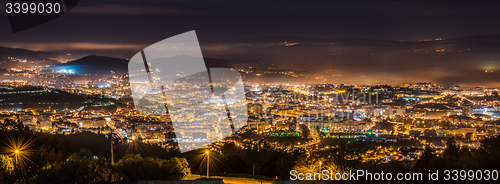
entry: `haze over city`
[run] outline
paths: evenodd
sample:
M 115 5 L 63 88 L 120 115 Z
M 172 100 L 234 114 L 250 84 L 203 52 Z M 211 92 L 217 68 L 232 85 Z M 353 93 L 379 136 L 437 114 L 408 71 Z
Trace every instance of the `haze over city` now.
M 433 82 L 441 85 L 482 86 L 499 86 L 497 79 L 500 67 L 498 54 L 499 44 L 498 25 L 491 21 L 500 14 L 494 8 L 497 2 L 487 1 L 462 2 L 446 1 L 393 1 L 375 2 L 371 1 L 321 2 L 305 5 L 301 1 L 269 2 L 259 5 L 242 2 L 216 1 L 157 1 L 143 2 L 130 0 L 109 2 L 91 1 L 80 2 L 79 6 L 64 16 L 33 29 L 11 34 L 9 26 L 0 27 L 0 46 L 52 52 L 61 55 L 72 54 L 73 60 L 89 55 L 100 55 L 128 59 L 139 50 L 160 40 L 191 30 L 196 30 L 204 56 L 208 58 L 219 59 L 213 62 L 222 62 L 225 67 L 249 66 L 282 69 L 299 68 L 310 74 L 318 74 L 322 79 L 304 78 L 282 78 L 277 81 L 275 77 L 261 76 L 267 82 L 326 82 L 360 84 L 398 84 L 420 82 Z M 0 23 L 8 26 L 8 19 L 2 18 Z

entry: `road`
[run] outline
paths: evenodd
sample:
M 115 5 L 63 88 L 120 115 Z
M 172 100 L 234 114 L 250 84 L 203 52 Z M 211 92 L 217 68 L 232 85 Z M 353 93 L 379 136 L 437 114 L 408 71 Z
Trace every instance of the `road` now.
M 226 184 L 273 184 L 273 181 L 259 180 L 251 178 L 230 177 L 215 176 L 213 176 L 211 177 L 223 179 L 223 182 Z M 188 180 L 194 180 L 199 178 L 203 176 L 201 176 L 196 174 L 191 174 L 185 179 Z M 204 175 L 203 177 L 205 177 Z
M 106 122 L 108 126 L 109 127 L 113 130 L 113 134 L 114 133 L 120 137 L 121 140 L 122 138 L 122 141 L 125 137 L 126 136 L 122 134 L 114 125 L 115 124 L 110 121 L 106 121 Z

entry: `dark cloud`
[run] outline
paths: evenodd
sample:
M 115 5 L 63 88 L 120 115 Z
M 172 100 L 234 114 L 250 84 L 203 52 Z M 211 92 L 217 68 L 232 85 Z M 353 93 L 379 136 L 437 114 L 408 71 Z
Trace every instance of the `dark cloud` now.
M 93 15 L 97 14 L 98 15 L 112 15 L 131 16 L 152 15 L 157 16 L 180 15 L 184 15 L 198 13 L 193 11 L 185 10 L 170 9 L 162 7 L 151 6 L 133 5 L 109 4 L 96 4 L 92 5 L 85 5 L 79 6 L 74 10 L 70 13 L 76 14 Z
M 69 14 L 47 24 L 19 34 L 11 34 L 9 28 L 2 26 L 0 33 L 4 38 L 0 42 L 18 42 L 22 40 L 28 42 L 82 42 L 82 38 L 89 42 L 139 42 L 148 43 L 186 31 L 196 29 L 201 39 L 219 39 L 253 37 L 267 35 L 303 36 L 329 38 L 352 37 L 379 39 L 406 40 L 419 40 L 443 37 L 451 38 L 474 35 L 495 34 L 500 30 L 500 26 L 495 21 L 500 15 L 496 1 L 403 1 L 370 1 L 366 0 L 342 1 L 317 1 L 309 2 L 296 0 L 280 1 L 195 1 L 191 0 L 175 1 L 103 1 L 90 0 L 82 2 Z M 7 25 L 6 19 L 0 19 L 1 25 Z

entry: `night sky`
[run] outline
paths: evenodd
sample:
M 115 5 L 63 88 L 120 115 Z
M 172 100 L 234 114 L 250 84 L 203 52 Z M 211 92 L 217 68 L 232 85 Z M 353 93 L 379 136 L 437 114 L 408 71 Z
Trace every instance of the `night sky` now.
M 196 30 L 204 55 L 211 55 L 209 47 L 214 47 L 214 43 L 232 42 L 232 40 L 245 39 L 251 43 L 253 38 L 267 36 L 279 36 L 328 39 L 333 38 L 361 38 L 373 40 L 384 40 L 417 42 L 439 38 L 453 39 L 471 36 L 500 34 L 499 9 L 500 2 L 479 0 L 465 2 L 450 0 L 433 1 L 429 0 L 406 0 L 384 1 L 363 0 L 335 1 L 263 0 L 243 1 L 179 0 L 174 1 L 156 0 L 145 1 L 141 0 L 82 0 L 74 9 L 62 17 L 37 27 L 16 33 L 12 33 L 5 13 L 0 13 L 0 46 L 15 47 L 56 52 L 77 52 L 83 54 L 98 54 L 124 58 L 128 58 L 135 54 L 139 49 L 169 37 L 192 30 Z M 388 47 L 386 51 L 376 50 L 380 53 L 385 52 L 386 56 L 374 59 L 363 58 L 363 61 L 356 61 L 357 57 L 341 58 L 341 62 L 352 62 L 369 67 L 387 65 L 381 73 L 361 69 L 362 72 L 373 72 L 366 76 L 373 77 L 380 76 L 385 78 L 376 81 L 388 83 L 421 77 L 425 80 L 444 83 L 448 85 L 459 84 L 499 84 L 495 79 L 470 78 L 459 79 L 462 74 L 478 77 L 471 73 L 500 68 L 499 62 L 500 58 L 499 53 L 495 49 L 500 49 L 498 42 L 494 44 L 478 46 L 477 48 L 496 48 L 467 55 L 470 60 L 457 60 L 457 56 L 445 58 L 429 59 L 429 65 L 437 60 L 445 62 L 430 68 L 441 76 L 433 79 L 426 78 L 429 74 L 418 73 L 429 66 L 411 67 L 420 61 L 400 59 L 383 60 L 395 49 Z M 348 64 L 341 64 L 339 58 L 324 58 L 318 64 L 332 63 L 337 72 L 346 74 L 360 72 L 359 68 L 355 70 Z M 405 45 L 407 49 L 449 49 L 434 46 Z M 288 51 L 269 57 L 268 62 L 284 63 L 279 58 Z M 350 49 L 371 53 L 362 44 Z M 292 51 L 302 53 L 304 57 L 310 55 L 311 51 L 306 49 Z M 459 43 L 455 51 L 467 49 L 468 45 Z M 256 48 L 246 53 L 258 54 Z M 417 74 L 409 76 L 401 70 Z M 396 58 L 411 57 L 395 54 Z M 459 65 L 455 68 L 450 68 L 446 65 Z M 309 63 L 317 61 L 311 56 Z M 294 62 L 300 64 L 303 60 Z

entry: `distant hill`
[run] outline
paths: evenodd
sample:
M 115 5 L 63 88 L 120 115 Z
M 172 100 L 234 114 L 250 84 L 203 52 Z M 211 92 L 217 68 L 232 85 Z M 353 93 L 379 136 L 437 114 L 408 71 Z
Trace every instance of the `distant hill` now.
M 60 71 L 64 70 L 69 73 L 73 73 L 79 75 L 91 74 L 93 77 L 96 73 L 98 76 L 102 76 L 111 74 L 111 71 L 117 74 L 126 74 L 128 71 L 128 60 L 117 58 L 102 56 L 90 55 L 71 62 L 66 63 L 53 66 L 48 68 L 49 70 Z M 235 67 L 240 65 L 233 66 L 233 60 L 222 59 L 204 58 L 205 63 L 208 68 L 216 67 L 226 67 L 230 66 Z M 148 62 L 160 62 L 164 60 L 160 59 L 156 61 L 154 59 Z M 71 72 L 68 71 L 71 70 Z
M 49 52 L 33 51 L 24 49 L 1 47 L 0 45 L 0 68 L 8 69 L 9 68 L 17 67 L 20 65 L 27 66 L 25 65 L 37 66 L 56 65 L 60 63 L 49 58 L 51 57 L 55 57 L 55 54 Z M 20 62 L 17 60 L 25 60 L 28 62 Z
M 81 75 L 89 74 L 94 75 L 96 74 L 100 76 L 104 75 L 108 75 L 113 73 L 118 74 L 125 74 L 128 70 L 128 60 L 110 57 L 105 56 L 101 56 L 91 55 L 92 56 L 87 56 L 74 61 L 54 66 L 49 68 L 49 70 L 61 71 L 64 70 L 70 73 Z M 71 70 L 71 72 L 68 71 Z
M 49 57 L 53 57 L 54 54 L 49 52 L 37 51 L 33 51 L 25 49 L 17 48 L 9 48 L 0 46 L 0 57 L 13 57 L 26 59 L 35 60 L 49 60 Z
M 493 35 L 488 35 L 472 36 L 464 37 L 455 39 L 451 39 L 451 40 L 458 41 L 474 41 L 491 42 L 500 42 L 500 34 L 497 34 Z

